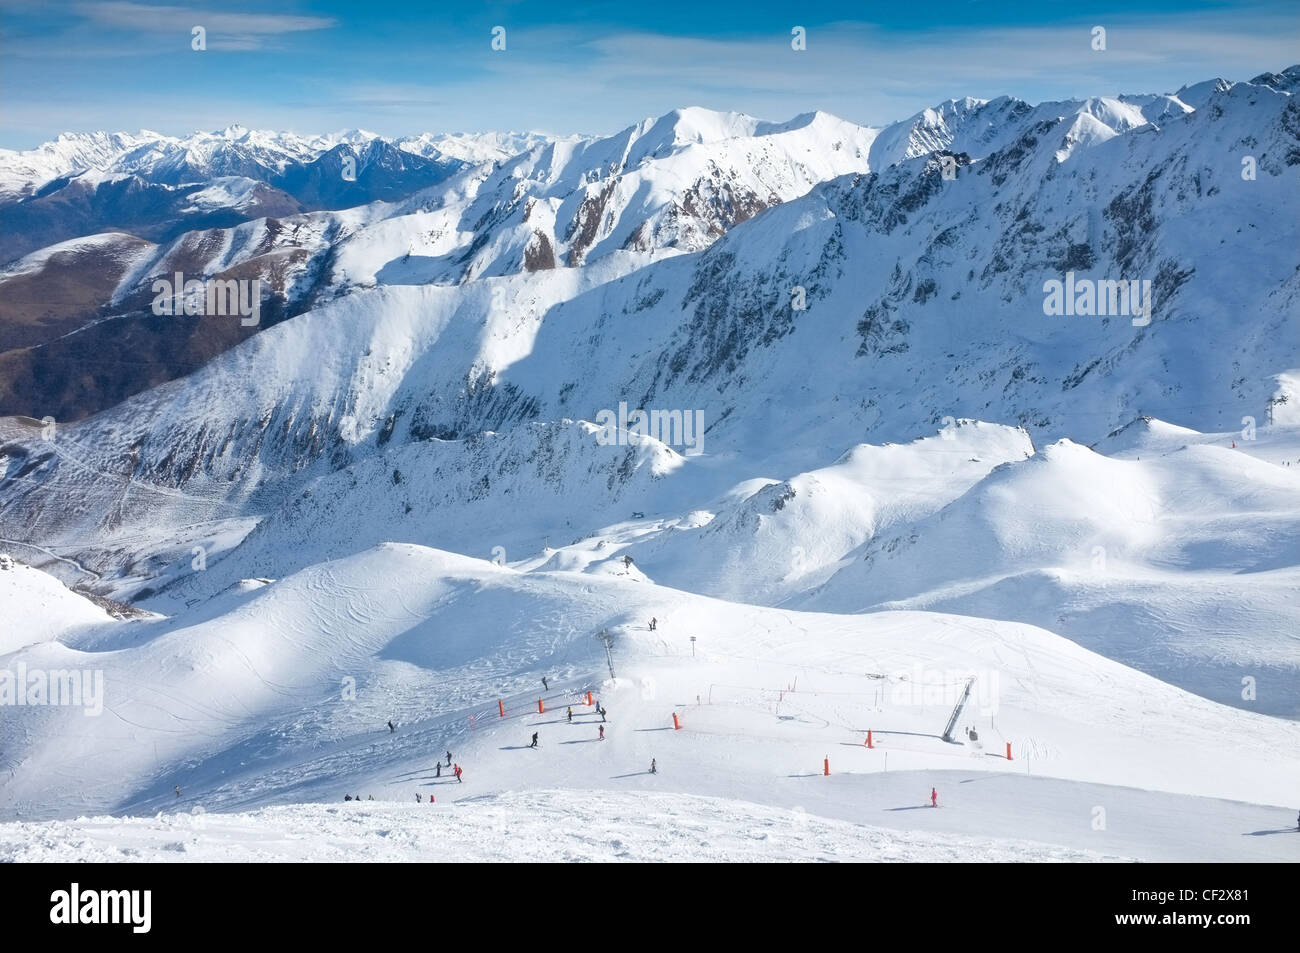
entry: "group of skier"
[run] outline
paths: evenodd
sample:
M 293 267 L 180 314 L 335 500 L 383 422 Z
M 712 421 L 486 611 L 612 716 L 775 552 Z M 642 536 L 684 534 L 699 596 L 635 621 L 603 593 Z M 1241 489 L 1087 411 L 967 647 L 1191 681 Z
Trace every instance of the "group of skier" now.
M 604 729 L 603 724 L 607 719 L 607 711 L 600 703 L 599 699 L 594 700 L 594 707 L 596 711 L 601 717 L 602 724 L 599 728 L 598 740 L 604 740 Z M 566 710 L 566 718 L 569 724 L 573 723 L 574 714 L 572 706 L 568 706 Z M 537 736 L 534 732 L 533 738 L 533 742 L 529 747 L 537 747 Z
M 598 740 L 602 742 L 605 738 L 605 727 L 607 712 L 598 699 L 594 699 L 594 708 L 601 717 L 601 722 L 598 726 Z M 459 764 L 453 762 L 452 752 L 448 749 L 445 753 L 447 767 L 452 768 L 452 772 L 458 783 L 463 783 L 463 770 Z M 533 731 L 528 748 L 535 749 L 539 747 L 539 732 Z M 930 794 L 930 806 L 937 808 L 938 804 L 937 788 L 932 787 Z M 443 765 L 440 759 L 435 765 L 435 778 L 441 778 Z M 566 715 L 568 723 L 573 723 L 573 706 L 567 706 Z M 652 758 L 648 773 L 657 775 L 657 761 Z M 974 729 L 967 727 L 966 735 L 973 740 L 977 739 Z M 360 796 L 346 795 L 344 801 L 361 800 Z M 391 733 L 395 731 L 395 727 L 391 720 L 387 723 Z M 542 677 L 544 688 L 549 689 L 547 678 Z M 180 787 L 176 787 L 176 797 L 181 797 Z M 1297 829 L 1300 829 L 1300 817 L 1297 817 Z M 422 797 L 418 792 L 417 801 Z M 430 794 L 430 804 L 434 797 Z M 375 800 L 372 795 L 369 800 Z
M 458 782 L 463 783 L 463 770 L 458 764 L 454 764 L 452 760 L 452 754 L 449 750 L 445 752 L 446 766 L 452 769 L 452 773 Z M 443 766 L 441 759 L 435 763 L 435 778 L 441 778 Z
M 452 752 L 448 749 L 445 753 L 445 766 L 449 768 L 458 783 L 463 783 L 463 770 L 458 763 L 453 762 Z M 607 720 L 607 711 L 597 698 L 594 702 L 595 711 L 601 716 L 601 722 L 598 726 L 598 740 L 602 741 L 606 738 L 604 724 Z M 535 749 L 539 747 L 539 732 L 534 731 L 528 748 Z M 435 764 L 435 778 L 441 779 L 444 765 L 440 758 Z M 657 774 L 657 761 L 652 758 L 648 773 Z M 573 707 L 568 705 L 566 716 L 569 723 L 573 723 Z M 396 725 L 390 720 L 386 722 L 390 733 L 395 733 Z M 361 796 L 345 795 L 345 801 L 362 800 Z M 549 690 L 548 677 L 542 676 L 543 689 Z M 180 788 L 176 787 L 176 796 L 180 798 Z M 417 801 L 422 801 L 422 795 L 417 792 Z M 430 794 L 429 801 L 434 802 L 433 794 Z M 654 619 L 650 627 L 654 628 Z M 372 795 L 369 800 L 375 800 Z
M 601 716 L 601 722 L 598 726 L 598 740 L 602 742 L 605 738 L 605 729 L 604 724 L 607 720 L 607 711 L 601 704 L 599 699 L 595 699 L 593 705 L 597 713 Z M 530 743 L 526 746 L 530 749 L 535 749 L 539 747 L 539 732 L 534 731 L 531 736 Z M 572 705 L 566 707 L 566 722 L 573 724 L 574 714 Z M 653 758 L 648 773 L 657 774 L 657 762 Z M 543 678 L 544 687 L 549 688 L 546 678 Z
M 447 766 L 452 768 L 452 772 L 458 783 L 463 783 L 463 770 L 458 763 L 453 763 L 451 750 L 447 750 L 445 754 Z M 442 763 L 436 764 L 436 776 L 440 778 L 441 774 Z

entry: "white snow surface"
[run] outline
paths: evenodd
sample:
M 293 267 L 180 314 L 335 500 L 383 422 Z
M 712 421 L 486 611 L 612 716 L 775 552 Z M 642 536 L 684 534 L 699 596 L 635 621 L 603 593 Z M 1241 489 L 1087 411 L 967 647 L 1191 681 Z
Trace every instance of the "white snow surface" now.
M 561 862 L 944 862 L 977 860 L 990 862 L 1094 861 L 1123 859 L 1090 851 L 1005 839 L 889 830 L 741 801 L 676 794 L 558 791 L 513 792 L 469 798 L 445 806 L 436 802 L 409 805 L 367 801 L 338 805 L 294 805 L 226 815 L 184 810 L 137 818 L 94 817 L 44 824 L 0 824 L 0 857 L 17 862 L 427 862 L 431 861 L 556 863 Z
M 1300 725 L 1200 699 L 1031 625 L 921 612 L 826 615 L 740 605 L 665 588 L 630 574 L 518 569 L 408 544 L 387 544 L 253 588 L 236 587 L 187 618 L 103 624 L 8 654 L 6 668 L 103 671 L 106 709 L 98 718 L 72 707 L 16 707 L 0 728 L 8 778 L 0 788 L 4 812 L 13 819 L 65 818 L 45 838 L 73 843 L 172 844 L 167 824 L 68 822 L 87 812 L 136 815 L 200 809 L 210 816 L 303 802 L 340 802 L 346 792 L 398 803 L 433 794 L 443 806 L 496 794 L 507 817 L 519 793 L 574 788 L 589 791 L 593 803 L 628 787 L 718 798 L 732 803 L 682 809 L 739 818 L 742 800 L 868 826 L 852 833 L 840 827 L 832 842 L 859 841 L 852 858 L 868 857 L 883 836 L 875 827 L 933 829 L 934 838 L 893 848 L 920 857 L 1029 858 L 1026 847 L 968 840 L 992 835 L 1059 845 L 1036 856 L 1080 859 L 1076 852 L 1148 859 L 1286 859 L 1294 848 L 1281 831 L 1300 775 Z M 971 707 L 961 721 L 980 735 L 950 743 L 938 738 L 961 685 L 977 678 Z M 294 809 L 248 819 L 250 829 L 292 834 Z M 581 851 L 584 810 L 558 794 L 550 807 L 565 814 Z M 232 832 L 195 849 L 251 857 Z M 462 783 L 432 768 L 446 748 L 465 772 Z M 1101 837 L 1092 828 L 1090 811 L 1099 806 L 1114 818 Z M 609 632 L 617 678 L 610 678 L 599 631 Z M 930 786 L 938 787 L 941 809 L 924 820 Z M 587 691 L 609 712 L 605 739 Z M 234 816 L 216 823 L 233 832 L 245 823 Z M 308 850 L 332 851 L 333 833 Z M 0 836 L 30 842 L 23 828 Z M 467 824 L 486 823 L 473 806 Z M 1162 814 L 1179 820 L 1152 827 Z

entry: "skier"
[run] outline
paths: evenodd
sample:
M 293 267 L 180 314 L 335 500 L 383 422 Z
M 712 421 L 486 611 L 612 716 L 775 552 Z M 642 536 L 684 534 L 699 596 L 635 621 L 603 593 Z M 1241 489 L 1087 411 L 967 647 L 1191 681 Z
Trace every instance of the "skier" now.
M 598 711 L 602 718 L 602 722 L 606 722 L 606 710 L 602 708 L 598 708 Z
M 543 675 L 542 679 L 544 690 L 549 690 L 549 686 L 547 678 Z
M 440 779 L 441 773 L 441 769 L 442 765 L 440 760 L 436 765 L 436 772 L 435 776 Z
M 623 559 L 625 569 L 629 569 L 633 562 L 632 558 L 627 554 Z
M 931 807 L 937 807 L 937 790 L 932 787 L 931 796 Z
M 604 726 L 603 724 L 599 726 L 599 740 L 604 740 L 605 732 Z
M 462 770 L 458 764 L 454 766 L 454 772 L 456 779 L 459 783 L 463 783 Z
M 369 795 L 367 799 L 370 801 L 374 801 L 373 795 Z
M 395 732 L 395 727 L 392 721 L 390 719 L 387 723 L 391 733 Z
M 652 617 L 649 624 L 649 631 L 656 631 L 657 622 L 657 618 Z
M 345 801 L 348 802 L 352 801 L 354 799 L 349 795 L 345 795 Z
M 571 705 L 567 710 L 567 719 L 570 724 L 573 718 L 573 713 Z
M 421 793 L 417 791 L 416 794 L 417 803 L 422 803 L 422 797 Z
M 539 732 L 533 732 L 531 741 L 530 748 L 534 748 L 538 747 L 538 740 Z
M 652 757 L 651 767 L 650 765 L 649 773 L 653 774 L 657 774 L 657 765 L 656 760 Z
M 452 754 L 449 749 L 446 753 L 447 766 L 452 766 Z
M 177 798 L 181 798 L 181 791 L 178 785 L 175 788 L 175 794 Z

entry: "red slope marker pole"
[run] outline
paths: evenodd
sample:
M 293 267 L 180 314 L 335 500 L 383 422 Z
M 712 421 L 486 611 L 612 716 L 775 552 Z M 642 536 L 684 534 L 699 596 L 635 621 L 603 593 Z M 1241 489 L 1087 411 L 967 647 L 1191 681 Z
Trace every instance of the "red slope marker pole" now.
M 1006 760 L 1010 761 L 1013 760 L 1012 755 L 1011 746 L 1011 742 L 1007 741 L 1006 744 Z
M 672 715 L 674 727 L 674 730 L 680 730 L 681 727 L 677 713 L 674 712 Z
M 544 713 L 544 708 L 543 701 L 540 697 L 538 700 L 538 710 L 539 714 Z
M 872 732 L 869 728 L 865 744 L 867 748 L 874 748 Z
M 824 776 L 830 776 L 829 765 L 829 759 L 827 756 L 824 760 Z
M 505 717 L 503 703 L 500 699 L 498 703 L 500 715 L 503 719 Z

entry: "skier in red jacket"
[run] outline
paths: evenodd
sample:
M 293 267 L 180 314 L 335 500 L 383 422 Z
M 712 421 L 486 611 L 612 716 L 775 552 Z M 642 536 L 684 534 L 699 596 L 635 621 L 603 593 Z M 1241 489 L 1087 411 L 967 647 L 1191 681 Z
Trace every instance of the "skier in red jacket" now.
M 931 807 L 937 807 L 937 790 L 932 787 L 931 796 Z

